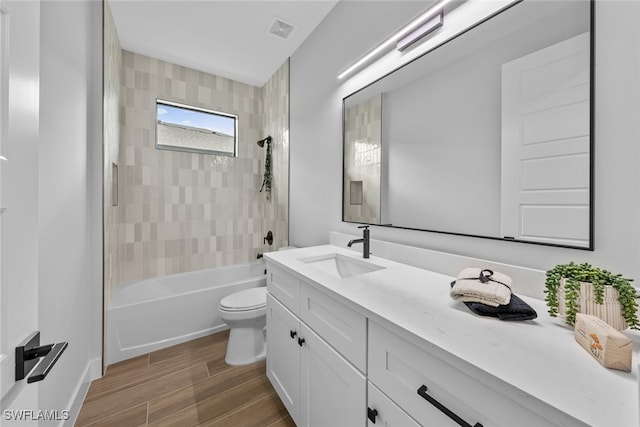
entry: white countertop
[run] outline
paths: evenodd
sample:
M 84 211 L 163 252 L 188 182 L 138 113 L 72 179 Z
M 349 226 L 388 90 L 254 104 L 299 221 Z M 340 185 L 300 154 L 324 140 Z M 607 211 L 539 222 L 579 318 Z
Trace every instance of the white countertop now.
M 449 295 L 451 281 L 456 278 L 373 256 L 368 261 L 386 268 L 347 279 L 336 278 L 298 259 L 335 253 L 362 260 L 359 254 L 338 246 L 326 245 L 285 251 L 265 253 L 265 258 L 294 272 L 347 301 L 355 309 L 382 324 L 388 322 L 458 358 L 482 372 L 498 379 L 588 425 L 608 427 L 640 426 L 638 366 L 640 335 L 637 331 L 624 331 L 634 342 L 632 372 L 623 372 L 604 368 L 575 341 L 573 330 L 561 319 L 549 317 L 544 301 L 518 295 L 537 311 L 538 318 L 530 321 L 512 322 L 475 315 L 461 302 L 453 300 Z

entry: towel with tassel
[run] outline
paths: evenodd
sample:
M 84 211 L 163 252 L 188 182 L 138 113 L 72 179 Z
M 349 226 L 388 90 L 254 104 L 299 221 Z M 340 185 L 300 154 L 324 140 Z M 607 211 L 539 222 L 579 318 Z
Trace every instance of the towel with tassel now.
M 464 302 L 479 303 L 494 307 L 509 304 L 511 297 L 511 278 L 504 274 L 487 269 L 473 268 L 466 268 L 458 274 L 456 280 L 451 283 L 452 288 L 450 294 L 454 300 L 459 300 Z

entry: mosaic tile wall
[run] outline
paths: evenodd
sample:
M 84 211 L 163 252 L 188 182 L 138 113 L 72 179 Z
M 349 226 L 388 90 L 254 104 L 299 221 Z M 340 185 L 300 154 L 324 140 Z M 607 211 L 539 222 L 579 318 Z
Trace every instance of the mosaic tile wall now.
M 113 194 L 114 180 L 112 163 L 119 163 L 119 135 L 120 129 L 119 106 L 121 54 L 121 49 L 114 22 L 108 2 L 104 2 L 104 56 L 103 61 L 104 65 L 103 124 L 104 139 L 103 140 L 104 212 L 104 269 L 105 299 L 109 301 L 111 288 L 119 282 L 117 249 L 118 227 L 118 206 L 113 206 L 115 194 Z
M 264 207 L 265 211 L 263 229 L 272 231 L 274 235 L 274 244 L 270 247 L 263 247 L 264 251 L 269 251 L 288 245 L 288 235 L 289 161 L 289 59 L 279 69 L 267 82 L 263 87 L 264 102 L 263 123 L 264 134 L 272 136 L 272 166 L 273 170 L 272 197 L 270 201 L 265 201 Z
M 271 89 L 262 89 L 123 50 L 121 74 L 120 191 L 118 251 L 119 283 L 183 272 L 255 261 L 258 253 L 268 250 L 262 245 L 267 226 L 285 223 L 289 195 L 284 198 L 281 180 L 288 182 L 288 156 L 281 151 L 288 148 L 288 82 L 284 84 L 283 79 L 288 77 L 288 65 L 276 73 L 266 86 Z M 155 149 L 156 98 L 198 106 L 239 115 L 239 156 L 235 158 Z M 258 191 L 262 183 L 265 149 L 257 146 L 256 141 L 265 136 L 265 125 L 277 142 L 274 146 L 274 197 L 270 205 L 265 204 L 263 194 Z M 265 103 L 271 112 L 265 119 Z M 281 119 L 286 109 L 287 120 Z
M 345 221 L 380 224 L 381 166 L 380 160 L 381 152 L 382 110 L 382 95 L 380 94 L 345 111 L 345 137 L 344 190 L 343 213 Z M 351 194 L 353 181 L 354 187 L 362 190 L 356 194 Z

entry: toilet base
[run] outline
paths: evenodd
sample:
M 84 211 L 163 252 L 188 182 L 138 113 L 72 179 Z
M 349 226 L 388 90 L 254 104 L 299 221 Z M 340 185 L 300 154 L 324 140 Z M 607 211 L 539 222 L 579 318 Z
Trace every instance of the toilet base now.
M 254 328 L 231 328 L 228 341 L 225 359 L 226 364 L 231 365 L 247 365 L 257 362 L 266 358 L 266 328 L 262 329 Z

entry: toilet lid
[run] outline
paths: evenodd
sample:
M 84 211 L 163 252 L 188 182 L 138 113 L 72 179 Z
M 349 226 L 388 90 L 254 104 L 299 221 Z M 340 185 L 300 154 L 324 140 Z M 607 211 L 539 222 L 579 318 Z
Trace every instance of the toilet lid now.
M 241 311 L 259 308 L 266 306 L 266 287 L 257 287 L 248 289 L 234 293 L 223 298 L 220 303 L 222 309 L 230 311 Z

